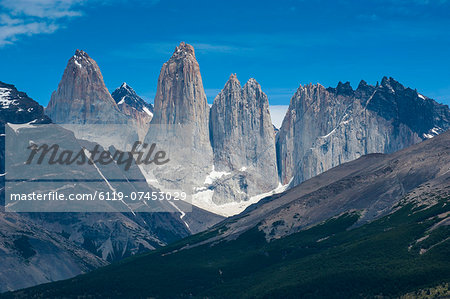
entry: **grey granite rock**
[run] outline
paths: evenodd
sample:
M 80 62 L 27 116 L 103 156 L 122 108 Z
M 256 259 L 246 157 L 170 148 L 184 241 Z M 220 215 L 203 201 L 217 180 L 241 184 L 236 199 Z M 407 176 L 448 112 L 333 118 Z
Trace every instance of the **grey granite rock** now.
M 277 137 L 277 161 L 281 181 L 285 184 L 292 180 L 292 186 L 296 185 L 329 169 L 369 153 L 391 153 L 434 136 L 450 128 L 450 111 L 448 106 L 439 104 L 414 90 L 405 87 L 393 79 L 384 77 L 380 85 L 371 86 L 362 80 L 357 89 L 353 90 L 349 83 L 339 83 L 336 88 L 326 88 L 319 84 L 313 85 L 300 86 L 291 100 L 289 108 Z
M 155 143 L 162 149 L 169 153 L 170 163 L 152 170 L 159 184 L 165 188 L 181 189 L 187 193 L 192 193 L 194 186 L 198 186 L 212 169 L 213 161 L 213 155 L 209 135 L 209 108 L 203 86 L 198 63 L 192 46 L 182 42 L 175 50 L 172 56 L 162 67 L 158 80 L 157 91 L 154 102 L 154 115 L 147 135 L 145 140 L 148 144 Z
M 66 279 L 129 256 L 158 248 L 188 235 L 202 231 L 224 218 L 182 202 L 171 204 L 166 203 L 163 210 L 159 212 L 139 212 L 122 203 L 132 200 L 125 200 L 119 204 L 126 210 L 111 209 L 109 204 L 103 201 L 99 203 L 102 208 L 97 210 L 98 205 L 90 203 L 83 212 L 75 212 L 75 205 L 69 204 L 73 209 L 51 212 L 47 207 L 66 206 L 66 204 L 50 203 L 44 206 L 39 203 L 31 204 L 39 208 L 34 212 L 15 213 L 9 208 L 5 213 L 5 187 L 11 188 L 17 183 L 10 182 L 5 186 L 5 165 L 7 165 L 8 178 L 35 179 L 46 178 L 44 183 L 30 183 L 17 182 L 20 192 L 52 189 L 75 194 L 116 190 L 124 193 L 156 191 L 148 186 L 138 166 L 133 164 L 128 171 L 124 171 L 124 165 L 112 164 L 106 165 L 98 164 L 94 166 L 89 164 L 64 166 L 42 164 L 37 168 L 28 166 L 23 163 L 8 163 L 20 152 L 26 151 L 31 141 L 40 144 L 58 144 L 66 149 L 78 151 L 83 147 L 90 148 L 97 144 L 75 139 L 74 134 L 58 125 L 48 125 L 52 122 L 44 113 L 43 107 L 10 84 L 0 83 L 0 100 L 3 107 L 0 111 L 0 127 L 2 131 L 0 138 L 0 202 L 0 292 L 17 289 L 51 281 Z M 5 149 L 5 135 L 13 142 Z M 81 181 L 67 184 L 67 180 Z M 14 205 L 26 205 L 30 203 L 22 202 Z
M 215 183 L 213 200 L 217 203 L 246 200 L 251 196 L 267 192 L 276 188 L 278 183 L 276 160 L 274 131 L 270 116 L 268 98 L 262 91 L 260 86 L 254 79 L 250 79 L 242 88 L 235 74 L 232 74 L 222 90 L 216 97 L 211 108 L 210 126 L 212 143 L 214 154 L 214 166 L 217 171 L 232 172 L 239 172 L 238 175 L 226 176 Z
M 138 140 L 137 131 L 137 126 L 135 120 L 121 112 L 105 85 L 103 77 L 97 64 L 87 53 L 81 50 L 76 50 L 75 55 L 69 60 L 61 80 L 56 91 L 53 92 L 49 103 L 45 111 L 48 116 L 57 124 L 71 124 L 65 127 L 73 131 L 77 137 L 97 142 L 106 147 L 113 145 L 123 150 L 130 149 L 134 141 Z M 101 126 L 103 125 L 116 125 L 113 130 L 107 130 L 110 126 Z M 79 126 L 74 125 L 83 125 L 83 127 Z

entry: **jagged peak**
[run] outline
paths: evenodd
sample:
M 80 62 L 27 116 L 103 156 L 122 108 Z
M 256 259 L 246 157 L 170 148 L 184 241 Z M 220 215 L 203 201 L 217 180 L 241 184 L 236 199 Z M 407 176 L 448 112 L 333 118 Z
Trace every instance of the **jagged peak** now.
M 299 86 L 296 92 L 299 92 L 303 90 L 310 90 L 316 88 L 325 88 L 324 86 L 319 83 L 315 83 L 310 82 L 310 83 L 302 85 L 301 83 Z
M 257 79 L 251 78 L 247 81 L 247 84 L 255 85 L 259 85 L 259 83 L 255 80 Z
M 125 82 L 123 82 L 120 87 L 116 88 L 113 94 L 121 93 L 119 94 L 126 94 L 135 95 L 136 93 L 132 87 Z
M 339 81 L 336 88 L 351 88 L 351 85 L 349 81 L 347 81 L 344 83 L 341 81 Z
M 116 89 L 119 90 L 124 90 L 128 93 L 134 94 L 135 92 L 133 88 L 128 84 L 125 82 L 123 82 L 119 88 Z
M 353 89 L 349 81 L 343 83 L 340 81 L 339 81 L 337 86 L 336 89 L 338 93 L 342 93 L 353 92 Z
M 381 86 L 391 86 L 395 84 L 399 84 L 398 80 L 397 82 L 393 77 L 390 77 L 384 76 L 381 81 Z
M 360 89 L 368 86 L 368 84 L 365 80 L 361 80 L 358 85 L 357 89 Z
M 185 57 L 191 55 L 192 55 L 193 58 L 195 58 L 195 51 L 193 46 L 184 42 L 180 42 L 180 44 L 176 47 L 171 59 L 173 58 L 177 58 Z
M 383 76 L 382 80 L 381 81 L 381 85 L 384 86 L 388 86 L 390 82 L 390 78 L 386 77 L 388 76 Z
M 237 75 L 235 74 L 231 74 L 225 85 L 224 89 L 231 89 L 235 86 L 239 86 L 237 87 L 240 88 L 240 82 L 237 78 Z
M 240 82 L 237 77 L 236 73 L 232 74 L 231 74 L 227 82 L 232 82 L 240 84 Z
M 76 49 L 74 56 L 85 57 L 89 57 L 89 56 L 85 51 L 78 49 Z
M 84 66 L 82 65 L 87 65 L 92 64 L 92 60 L 86 52 L 82 50 L 77 49 L 74 54 L 69 61 L 69 65 L 70 63 L 74 63 L 77 67 L 81 68 Z
M 260 85 L 256 80 L 257 79 L 251 78 L 246 82 L 245 86 L 244 84 L 244 89 L 248 88 L 261 90 L 261 86 Z
M 232 73 L 229 78 L 229 81 L 232 81 L 237 80 L 238 82 L 237 75 L 235 72 L 234 74 Z
M 387 88 L 393 92 L 398 91 L 396 90 L 401 90 L 405 89 L 405 87 L 393 78 L 391 77 L 384 76 L 382 79 L 380 86 L 382 89 L 383 87 Z

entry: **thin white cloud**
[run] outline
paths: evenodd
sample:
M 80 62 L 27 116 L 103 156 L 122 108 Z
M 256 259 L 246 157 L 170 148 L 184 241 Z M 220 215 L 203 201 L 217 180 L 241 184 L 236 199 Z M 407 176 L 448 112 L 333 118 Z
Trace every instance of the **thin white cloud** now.
M 58 26 L 54 24 L 48 24 L 44 22 L 33 22 L 29 23 L 17 24 L 10 25 L 0 26 L 0 46 L 13 43 L 19 35 L 29 35 L 47 33 L 51 33 L 55 32 L 58 28 Z
M 42 19 L 58 19 L 66 17 L 70 17 L 79 16 L 83 13 L 75 8 L 76 6 L 84 3 L 86 0 L 1 0 L 0 4 L 3 8 L 8 10 L 11 15 L 20 17 L 23 16 L 30 17 L 34 17 Z
M 20 36 L 29 36 L 37 34 L 49 34 L 54 32 L 62 26 L 62 22 L 70 18 L 81 16 L 82 12 L 79 9 L 87 0 L 0 0 L 0 8 L 5 12 L 0 15 L 0 47 L 5 45 L 14 43 Z
M 196 50 L 196 51 L 205 52 L 211 52 L 228 53 L 233 52 L 239 50 L 239 48 L 237 47 L 232 46 L 228 45 L 212 44 L 208 43 L 194 43 L 193 45 Z
M 8 44 L 12 44 L 22 36 L 29 36 L 39 34 L 49 34 L 54 32 L 64 26 L 71 19 L 75 17 L 79 17 L 83 15 L 83 9 L 87 7 L 87 4 L 92 5 L 112 5 L 120 3 L 125 3 L 125 0 L 0 0 L 0 34 L 0 47 Z M 132 5 L 141 5 L 146 6 L 156 4 L 159 0 L 136 1 Z

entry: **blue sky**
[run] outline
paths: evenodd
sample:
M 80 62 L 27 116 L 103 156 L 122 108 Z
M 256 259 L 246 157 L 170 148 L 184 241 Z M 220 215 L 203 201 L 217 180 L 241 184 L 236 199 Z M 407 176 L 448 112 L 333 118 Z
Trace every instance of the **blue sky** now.
M 318 82 L 326 86 L 334 86 L 340 81 L 350 81 L 354 88 L 362 78 L 373 85 L 385 75 L 390 76 L 432 98 L 450 105 L 450 0 L 346 0 L 326 1 L 322 0 L 234 1 L 193 1 L 55 0 L 0 0 L 0 81 L 11 83 L 45 106 L 48 102 L 52 91 L 56 89 L 67 62 L 77 48 L 85 50 L 100 65 L 107 87 L 112 91 L 125 81 L 147 100 L 153 102 L 159 72 L 162 65 L 169 58 L 178 42 L 185 41 L 195 46 L 208 99 L 210 102 L 223 86 L 231 73 L 236 73 L 242 85 L 252 76 L 261 84 L 272 105 L 286 105 L 299 85 Z

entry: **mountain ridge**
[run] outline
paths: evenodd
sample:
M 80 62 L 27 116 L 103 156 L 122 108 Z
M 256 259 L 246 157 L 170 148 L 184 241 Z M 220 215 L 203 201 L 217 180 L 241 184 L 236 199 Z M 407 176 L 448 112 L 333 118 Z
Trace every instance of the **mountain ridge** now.
M 39 286 L 14 293 L 4 294 L 5 298 L 52 296 L 70 297 L 104 295 L 118 297 L 125 295 L 141 298 L 152 296 L 159 297 L 304 297 L 335 298 L 386 296 L 398 296 L 426 287 L 438 285 L 450 278 L 449 247 L 450 154 L 450 131 L 393 154 L 371 154 L 341 165 L 305 182 L 294 189 L 269 197 L 250 207 L 242 214 L 225 220 L 209 230 L 145 255 L 138 256 L 70 280 Z M 301 212 L 303 203 L 316 205 L 316 201 L 305 197 L 320 190 L 320 197 L 339 206 L 344 206 L 343 210 L 317 218 L 317 213 L 309 207 L 315 220 L 309 224 L 303 223 L 300 230 L 285 231 L 292 226 L 290 220 L 308 221 L 308 215 Z M 390 209 L 373 218 L 366 218 L 372 214 L 362 205 L 364 197 L 382 187 L 381 193 L 393 195 L 386 198 Z M 405 188 L 404 192 L 390 192 L 393 172 Z M 357 177 L 366 180 L 357 182 L 365 193 L 348 182 Z M 378 193 L 367 200 L 373 204 L 380 203 Z M 301 214 L 287 213 L 289 206 Z M 350 195 L 360 196 L 360 200 L 352 199 Z M 346 205 L 342 198 L 353 205 Z
M 277 161 L 281 183 L 286 184 L 293 178 L 293 186 L 344 162 L 351 161 L 365 154 L 374 153 L 391 153 L 434 136 L 447 130 L 450 126 L 450 111 L 447 105 L 439 104 L 435 101 L 420 94 L 416 91 L 405 87 L 392 78 L 383 77 L 382 84 L 376 86 L 368 85 L 365 81 L 361 81 L 357 89 L 353 90 L 349 83 L 338 83 L 336 88 L 326 88 L 320 84 L 300 85 L 292 98 L 283 123 L 277 135 Z M 322 121 L 316 123 L 317 118 Z
M 130 116 L 137 122 L 138 132 L 140 140 L 143 140 L 148 130 L 150 122 L 153 117 L 153 105 L 147 102 L 137 95 L 133 88 L 124 82 L 121 86 L 114 90 L 114 91 L 111 95 L 115 101 L 120 111 L 126 115 Z

